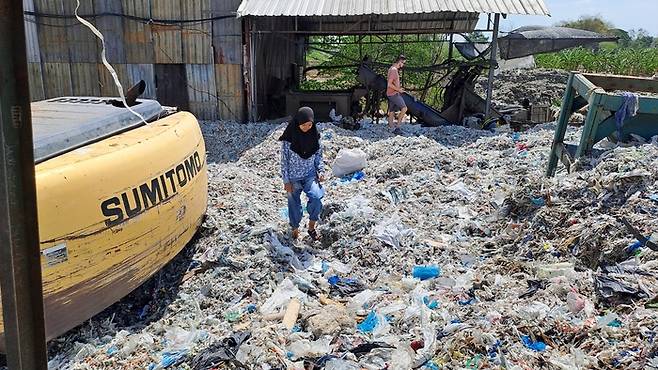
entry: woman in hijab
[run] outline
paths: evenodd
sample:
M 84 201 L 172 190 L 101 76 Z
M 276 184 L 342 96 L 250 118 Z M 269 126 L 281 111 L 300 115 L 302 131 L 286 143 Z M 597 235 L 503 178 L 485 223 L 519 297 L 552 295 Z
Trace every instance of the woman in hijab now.
M 307 209 L 310 219 L 308 226 L 308 234 L 314 240 L 318 240 L 318 234 L 315 227 L 322 209 L 321 200 L 324 194 L 323 189 L 320 184 L 324 179 L 324 169 L 320 139 L 320 135 L 314 122 L 314 114 L 312 109 L 308 107 L 301 107 L 278 140 L 282 142 L 281 157 L 281 174 L 288 199 L 288 211 L 293 240 L 299 236 L 299 226 L 301 222 L 303 213 L 300 195 L 302 190 L 308 197 Z

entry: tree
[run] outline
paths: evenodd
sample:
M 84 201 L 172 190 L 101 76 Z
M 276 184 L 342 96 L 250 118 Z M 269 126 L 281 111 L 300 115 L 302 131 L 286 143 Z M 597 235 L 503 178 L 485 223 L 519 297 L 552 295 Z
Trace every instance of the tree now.
M 622 47 L 628 47 L 632 44 L 632 39 L 630 35 L 627 31 L 620 29 L 610 29 L 610 34 L 615 36 L 619 38 L 618 45 Z
M 642 49 L 651 47 L 654 42 L 653 36 L 650 36 L 648 31 L 641 28 L 637 30 L 631 30 L 630 35 L 632 40 L 630 44 L 631 47 Z
M 475 31 L 466 35 L 469 40 L 474 43 L 485 43 L 489 42 L 489 38 L 486 36 L 480 31 Z
M 572 28 L 590 31 L 599 33 L 604 34 L 610 34 L 610 32 L 613 28 L 613 25 L 599 16 L 581 16 L 578 20 L 572 21 L 564 21 L 558 24 L 559 26 Z

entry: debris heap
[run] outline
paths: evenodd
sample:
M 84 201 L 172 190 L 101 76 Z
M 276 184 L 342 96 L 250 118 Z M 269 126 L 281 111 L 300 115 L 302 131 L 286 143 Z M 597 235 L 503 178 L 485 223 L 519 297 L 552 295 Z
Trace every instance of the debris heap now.
M 493 103 L 497 106 L 520 105 L 524 99 L 528 99 L 530 104 L 546 104 L 559 107 L 561 105 L 569 74 L 567 71 L 537 68 L 535 69 L 520 69 L 506 70 L 501 72 L 494 78 Z M 488 81 L 484 76 L 477 80 L 476 91 L 482 96 L 486 96 L 486 92 Z
M 542 125 L 522 133 L 477 131 L 459 127 L 424 128 L 404 125 L 402 136 L 391 136 L 383 126 L 367 124 L 357 132 L 320 124 L 328 166 L 342 148 L 360 148 L 368 154 L 367 166 L 360 175 L 327 179 L 320 242 L 291 241 L 287 235 L 286 199 L 279 175 L 279 127 L 208 122 L 205 127 L 210 177 L 208 216 L 198 239 L 172 264 L 140 290 L 81 327 L 51 343 L 51 366 L 64 369 L 239 369 L 394 369 L 487 368 L 538 369 L 613 368 L 636 369 L 658 367 L 657 325 L 658 263 L 649 238 L 658 230 L 658 143 L 610 148 L 601 158 L 581 161 L 578 172 L 543 178 L 555 125 Z M 576 142 L 579 132 L 570 127 L 566 138 Z M 648 239 L 639 240 L 630 229 Z

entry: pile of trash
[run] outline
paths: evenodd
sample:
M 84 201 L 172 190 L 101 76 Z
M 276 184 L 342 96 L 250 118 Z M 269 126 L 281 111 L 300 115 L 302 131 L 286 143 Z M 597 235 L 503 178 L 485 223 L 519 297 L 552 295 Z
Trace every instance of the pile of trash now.
M 132 304 L 129 297 L 50 345 L 52 369 L 380 369 L 507 368 L 511 369 L 658 368 L 658 254 L 654 249 L 658 230 L 658 142 L 609 148 L 601 158 L 583 160 L 572 175 L 562 171 L 553 180 L 543 177 L 555 126 L 547 123 L 522 133 L 478 131 L 459 127 L 423 128 L 404 124 L 401 136 L 392 136 L 383 125 L 365 124 L 356 132 L 320 123 L 327 165 L 331 167 L 342 149 L 361 149 L 368 159 L 353 173 L 327 179 L 319 243 L 305 239 L 293 243 L 288 234 L 286 200 L 279 174 L 279 128 L 255 124 L 234 126 L 233 145 L 250 150 L 222 155 L 227 146 L 215 137 L 222 123 L 207 123 L 204 131 L 209 152 L 210 190 L 208 216 L 199 237 L 174 264 L 181 272 L 178 283 L 159 284 L 147 291 L 155 299 Z M 569 127 L 567 141 L 578 141 L 579 131 Z M 172 276 L 170 265 L 161 276 Z
M 559 107 L 561 105 L 569 74 L 567 71 L 551 69 L 535 68 L 533 69 L 516 69 L 501 71 L 494 79 L 494 87 L 492 100 L 495 106 L 521 105 L 524 99 L 528 99 L 530 104 L 546 104 Z M 476 92 L 485 97 L 488 84 L 487 77 L 483 76 L 478 79 L 476 86 Z

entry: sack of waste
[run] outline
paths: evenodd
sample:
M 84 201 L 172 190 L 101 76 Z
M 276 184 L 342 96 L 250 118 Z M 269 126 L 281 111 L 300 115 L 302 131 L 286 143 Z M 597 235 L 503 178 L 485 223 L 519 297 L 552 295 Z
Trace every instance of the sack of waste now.
M 332 172 L 335 177 L 339 177 L 359 171 L 365 168 L 367 164 L 367 154 L 360 149 L 341 149 L 338 154 L 332 166 Z

